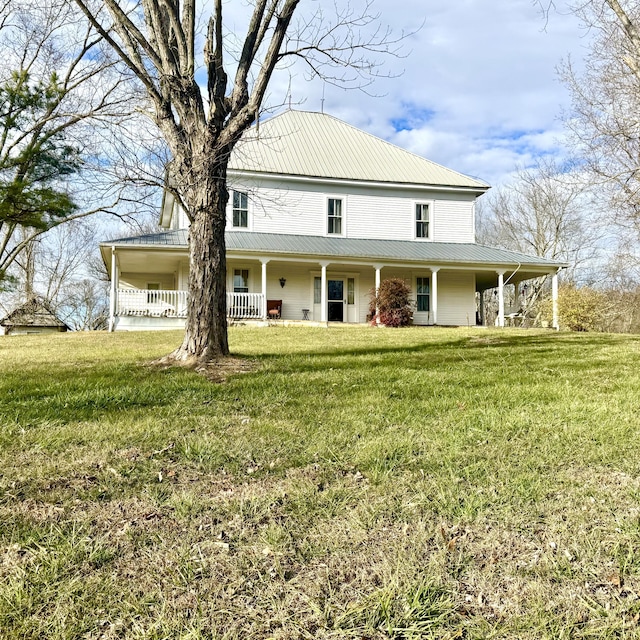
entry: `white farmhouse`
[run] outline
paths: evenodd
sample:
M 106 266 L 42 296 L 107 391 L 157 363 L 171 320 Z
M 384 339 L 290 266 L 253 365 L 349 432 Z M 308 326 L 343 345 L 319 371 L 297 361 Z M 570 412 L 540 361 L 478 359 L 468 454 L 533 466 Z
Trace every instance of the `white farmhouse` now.
M 226 241 L 227 253 L 227 307 L 230 320 L 266 320 L 274 316 L 293 321 L 365 323 L 369 312 L 369 293 L 383 278 L 400 277 L 410 283 L 415 302 L 414 325 L 476 325 L 476 293 L 497 287 L 500 310 L 497 324 L 504 325 L 504 283 L 517 284 L 550 273 L 557 294 L 557 272 L 564 264 L 537 257 L 475 244 L 475 200 L 490 187 L 485 183 L 443 167 L 357 129 L 329 115 L 290 110 L 250 129 L 237 146 L 230 161 Z M 117 330 L 176 328 L 184 325 L 189 267 L 187 218 L 167 194 L 161 212 L 162 233 L 113 240 L 100 245 L 111 279 L 111 328 Z

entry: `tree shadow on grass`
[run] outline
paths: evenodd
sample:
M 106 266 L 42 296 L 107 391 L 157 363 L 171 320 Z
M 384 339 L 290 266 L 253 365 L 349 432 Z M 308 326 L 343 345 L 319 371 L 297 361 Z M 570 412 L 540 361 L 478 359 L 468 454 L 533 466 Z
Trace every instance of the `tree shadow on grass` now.
M 240 390 L 246 390 L 254 385 L 262 390 L 255 393 L 269 393 L 269 388 L 278 390 L 284 383 L 286 392 L 304 393 L 301 384 L 314 384 L 304 374 L 322 375 L 327 371 L 341 372 L 343 377 L 351 375 L 385 375 L 391 384 L 394 375 L 402 377 L 406 371 L 447 373 L 462 365 L 459 376 L 471 377 L 474 371 L 483 372 L 513 368 L 553 372 L 567 370 L 593 370 L 610 366 L 611 355 L 603 352 L 631 343 L 640 345 L 640 338 L 607 334 L 572 334 L 512 332 L 508 330 L 439 340 L 437 335 L 426 329 L 423 336 L 414 333 L 412 339 L 418 344 L 404 345 L 375 344 L 346 348 L 342 345 L 306 350 L 284 355 L 279 353 L 235 354 L 258 365 L 252 370 L 236 374 L 232 371 L 223 385 L 212 383 L 210 379 L 192 370 L 175 367 L 163 369 L 136 364 L 87 367 L 83 372 L 72 366 L 56 368 L 54 376 L 44 365 L 38 374 L 31 370 L 6 372 L 0 382 L 0 424 L 28 427 L 49 423 L 54 424 L 115 419 L 130 412 L 133 420 L 153 410 L 170 416 L 173 405 L 180 404 L 195 413 L 201 413 L 213 399 L 222 403 L 218 410 L 229 411 Z M 630 363 L 640 359 L 640 351 L 629 351 Z
M 259 354 L 250 356 L 275 373 L 288 374 L 316 371 L 328 368 L 334 369 L 377 368 L 394 363 L 404 369 L 419 369 L 439 367 L 463 362 L 482 365 L 497 361 L 504 365 L 510 361 L 523 363 L 527 366 L 568 366 L 593 368 L 596 363 L 595 356 L 605 348 L 618 347 L 620 343 L 632 341 L 640 346 L 640 337 L 634 338 L 609 334 L 560 334 L 553 332 L 528 335 L 507 331 L 486 335 L 468 336 L 442 341 L 435 341 L 426 333 L 424 342 L 407 346 L 395 345 L 376 345 L 346 349 L 340 346 L 298 352 L 285 359 L 278 353 Z M 355 364 L 351 358 L 359 358 Z

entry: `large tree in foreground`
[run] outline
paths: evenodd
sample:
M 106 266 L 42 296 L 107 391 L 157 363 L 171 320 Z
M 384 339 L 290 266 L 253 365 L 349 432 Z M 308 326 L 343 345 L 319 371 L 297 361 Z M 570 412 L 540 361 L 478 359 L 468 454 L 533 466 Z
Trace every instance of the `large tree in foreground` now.
M 299 0 L 257 0 L 249 5 L 246 30 L 241 34 L 229 34 L 223 21 L 223 0 L 206 3 L 193 0 L 74 0 L 143 86 L 152 107 L 152 116 L 171 152 L 171 184 L 190 221 L 190 258 L 189 301 L 184 342 L 170 357 L 181 360 L 206 361 L 228 355 L 226 304 L 225 212 L 228 199 L 226 183 L 230 154 L 245 130 L 256 121 L 276 65 L 286 58 L 303 60 L 314 75 L 332 75 L 333 80 L 346 80 L 342 71 L 332 74 L 330 68 L 350 69 L 356 76 L 374 69 L 365 56 L 390 48 L 388 33 L 376 31 L 363 38 L 360 33 L 375 21 L 366 4 L 361 13 L 344 4 L 333 19 L 325 17 L 319 3 L 316 15 L 302 14 L 297 24 L 293 24 L 294 14 L 299 13 Z M 206 87 L 202 88 L 198 80 L 206 77 Z M 198 30 L 198 24 L 206 25 L 201 34 Z

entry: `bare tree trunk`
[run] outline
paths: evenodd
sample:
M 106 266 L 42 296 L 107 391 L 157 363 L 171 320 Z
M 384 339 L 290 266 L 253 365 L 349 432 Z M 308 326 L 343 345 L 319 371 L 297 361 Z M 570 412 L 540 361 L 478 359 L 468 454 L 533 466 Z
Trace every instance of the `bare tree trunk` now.
M 29 231 L 25 228 L 23 228 L 21 233 L 23 241 L 26 243 L 24 250 L 25 257 L 23 263 L 25 276 L 24 283 L 24 288 L 25 302 L 29 302 L 33 299 L 35 294 L 34 290 L 35 270 L 35 240 L 29 240 L 28 237 Z
M 153 107 L 153 117 L 173 155 L 171 170 L 177 193 L 190 219 L 190 266 L 188 314 L 184 342 L 169 358 L 186 361 L 204 362 L 228 355 L 226 316 L 225 210 L 228 198 L 225 182 L 229 156 L 242 134 L 257 118 L 275 67 L 283 59 L 304 61 L 314 75 L 348 86 L 366 86 L 375 75 L 377 64 L 369 59 L 370 53 L 395 54 L 394 46 L 403 38 L 393 39 L 388 29 L 378 26 L 378 18 L 369 12 L 371 2 L 366 2 L 362 13 L 353 10 L 348 1 L 336 4 L 336 17 L 323 23 L 324 15 L 319 9 L 313 17 L 301 16 L 298 31 L 290 32 L 291 21 L 301 0 L 255 0 L 243 42 L 235 30 L 223 25 L 223 0 L 210 2 L 154 0 L 74 0 L 92 26 L 142 84 Z M 200 68 L 194 50 L 202 37 L 195 24 L 207 24 L 204 51 L 208 96 L 204 99 L 196 73 Z M 240 55 L 226 69 L 227 31 Z M 353 73 L 327 73 L 332 68 L 348 69 Z M 372 36 L 365 35 L 373 24 Z
M 188 203 L 192 218 L 189 234 L 190 260 L 189 287 L 189 297 L 184 339 L 182 345 L 171 356 L 178 360 L 194 360 L 204 362 L 229 355 L 227 332 L 226 287 L 226 246 L 224 237 L 228 196 L 226 182 L 227 164 L 218 162 L 209 171 L 203 172 L 202 179 L 195 181 Z

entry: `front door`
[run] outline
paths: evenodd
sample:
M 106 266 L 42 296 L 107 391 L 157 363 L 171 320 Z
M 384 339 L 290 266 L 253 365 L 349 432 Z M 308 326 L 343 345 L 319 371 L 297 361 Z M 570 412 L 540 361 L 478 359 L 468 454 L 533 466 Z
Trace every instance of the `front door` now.
M 330 280 L 328 282 L 328 321 L 333 322 L 344 322 L 344 280 Z

